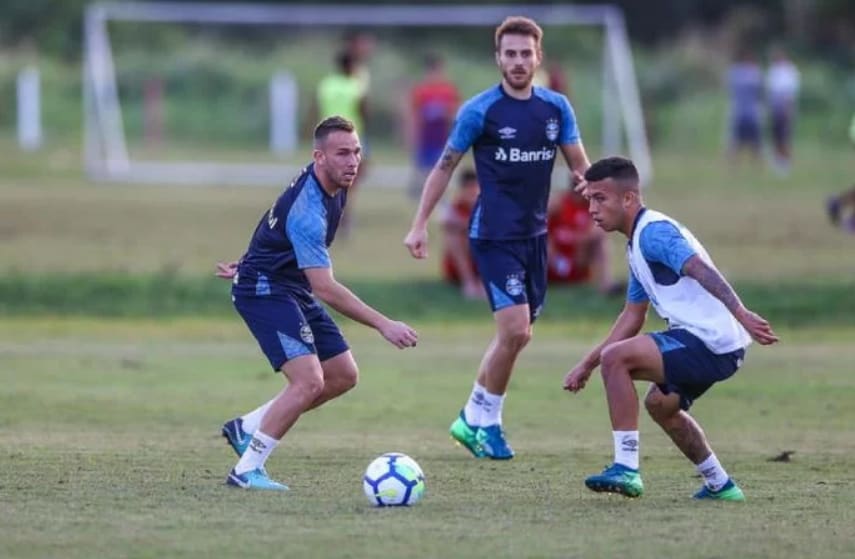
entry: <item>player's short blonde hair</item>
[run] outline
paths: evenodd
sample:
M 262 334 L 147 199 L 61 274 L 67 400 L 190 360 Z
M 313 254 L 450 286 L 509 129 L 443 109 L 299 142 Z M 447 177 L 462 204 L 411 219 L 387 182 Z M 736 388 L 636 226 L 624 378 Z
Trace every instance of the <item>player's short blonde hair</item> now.
M 502 37 L 508 34 L 530 36 L 534 38 L 537 50 L 541 50 L 541 41 L 543 36 L 543 32 L 540 26 L 533 20 L 529 18 L 521 16 L 509 16 L 496 28 L 495 35 L 495 47 L 498 52 Z

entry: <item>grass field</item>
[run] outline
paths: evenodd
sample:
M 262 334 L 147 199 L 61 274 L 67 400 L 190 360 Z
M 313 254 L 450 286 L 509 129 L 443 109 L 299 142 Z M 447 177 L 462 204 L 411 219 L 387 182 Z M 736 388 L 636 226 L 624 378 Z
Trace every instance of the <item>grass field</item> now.
M 693 502 L 689 497 L 700 484 L 692 468 L 647 419 L 642 423 L 642 453 L 647 495 L 638 500 L 591 494 L 581 481 L 610 460 L 611 441 L 601 382 L 574 397 L 559 390 L 564 371 L 593 339 L 584 333 L 594 324 L 540 327 L 515 376 L 504 416 L 519 457 L 508 463 L 477 461 L 450 443 L 445 431 L 470 387 L 472 371 L 491 332 L 486 324 L 420 325 L 423 343 L 414 351 L 398 352 L 365 329 L 345 328 L 362 369 L 362 384 L 345 398 L 304 418 L 269 463 L 271 474 L 288 482 L 293 490 L 287 495 L 246 494 L 221 485 L 234 459 L 218 434 L 220 422 L 265 399 L 280 385 L 237 320 L 104 321 L 85 319 L 22 319 L 1 322 L 0 505 L 0 557 L 221 557 L 248 556 L 336 557 L 398 556 L 415 557 L 839 557 L 855 554 L 855 477 L 852 472 L 855 381 L 850 373 L 855 351 L 848 340 L 826 341 L 822 329 L 784 333 L 781 347 L 754 349 L 743 372 L 699 401 L 695 409 L 723 461 L 749 495 L 745 505 Z M 419 460 L 428 477 L 425 501 L 410 510 L 371 509 L 361 492 L 360 474 L 373 456 L 392 449 L 407 452 Z M 795 451 L 789 462 L 769 461 L 784 451 Z
M 600 381 L 574 397 L 559 390 L 563 374 L 607 328 L 620 302 L 600 300 L 589 291 L 556 290 L 513 379 L 504 418 L 518 457 L 508 463 L 478 462 L 450 443 L 446 430 L 470 388 L 475 368 L 493 330 L 482 303 L 461 304 L 452 291 L 435 282 L 436 260 L 412 262 L 400 244 L 413 208 L 401 191 L 366 188 L 356 200 L 358 234 L 333 248 L 337 277 L 357 286 L 367 299 L 419 329 L 422 339 L 417 349 L 399 353 L 372 331 L 341 321 L 361 367 L 362 381 L 354 392 L 303 419 L 268 464 L 271 473 L 293 487 L 288 495 L 259 495 L 230 490 L 221 483 L 235 460 L 218 434 L 221 422 L 262 402 L 281 386 L 237 316 L 228 308 L 227 285 L 209 277 L 213 260 L 239 256 L 258 218 L 276 194 L 272 189 L 179 189 L 88 184 L 82 176 L 76 151 L 57 148 L 39 155 L 19 156 L 6 144 L 0 192 L 0 557 L 372 557 L 843 557 L 855 555 L 855 477 L 852 466 L 855 449 L 855 346 L 855 266 L 852 239 L 826 225 L 823 198 L 850 183 L 852 153 L 805 147 L 792 177 L 781 181 L 759 169 L 724 170 L 720 159 L 697 153 L 659 153 L 648 203 L 677 217 L 695 231 L 750 304 L 777 316 L 782 343 L 772 348 L 752 347 L 743 371 L 699 400 L 694 410 L 726 467 L 747 491 L 744 505 L 693 502 L 689 497 L 701 485 L 692 468 L 648 419 L 642 422 L 642 466 L 648 493 L 639 501 L 591 494 L 581 481 L 611 460 L 610 426 Z M 417 458 L 427 475 L 427 495 L 420 505 L 403 511 L 370 508 L 361 491 L 360 473 L 374 456 L 393 449 Z M 614 237 L 615 271 L 623 275 L 621 239 Z M 790 450 L 789 462 L 771 460 Z

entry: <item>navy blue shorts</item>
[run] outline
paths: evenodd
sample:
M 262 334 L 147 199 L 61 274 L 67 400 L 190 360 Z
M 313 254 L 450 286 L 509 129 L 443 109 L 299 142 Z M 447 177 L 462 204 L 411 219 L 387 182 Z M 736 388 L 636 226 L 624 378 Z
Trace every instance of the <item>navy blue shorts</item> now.
M 723 354 L 716 354 L 709 350 L 699 338 L 686 330 L 679 328 L 649 334 L 657 345 L 662 354 L 666 384 L 656 384 L 663 394 L 677 393 L 680 397 L 680 408 L 687 411 L 695 400 L 703 394 L 715 383 L 729 378 L 742 366 L 746 350 L 742 349 Z
M 735 145 L 740 146 L 746 145 L 759 148 L 761 141 L 761 129 L 760 122 L 755 118 L 748 116 L 742 116 L 736 118 L 732 123 L 732 138 Z
M 347 351 L 349 347 L 338 327 L 323 307 L 317 304 L 309 307 L 303 306 L 289 296 L 234 296 L 234 306 L 248 326 L 274 370 L 279 371 L 287 361 L 303 355 L 316 354 L 321 362 Z
M 528 304 L 530 309 L 530 319 L 533 323 L 542 310 L 546 294 L 547 280 L 547 243 L 545 234 L 530 239 L 514 240 L 494 240 L 470 239 L 471 253 L 477 265 L 478 272 L 485 287 L 493 312 L 515 305 Z

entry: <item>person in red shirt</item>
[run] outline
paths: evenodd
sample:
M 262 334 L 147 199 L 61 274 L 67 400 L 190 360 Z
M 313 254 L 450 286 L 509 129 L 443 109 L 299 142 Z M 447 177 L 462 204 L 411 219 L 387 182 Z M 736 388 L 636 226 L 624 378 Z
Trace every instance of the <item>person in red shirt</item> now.
M 547 278 L 549 283 L 566 284 L 593 282 L 599 292 L 609 295 L 621 293 L 623 289 L 612 277 L 609 258 L 609 248 L 605 232 L 596 226 L 588 211 L 588 201 L 572 188 L 568 188 L 550 201 L 548 223 L 547 249 L 548 257 Z
M 473 169 L 465 169 L 460 174 L 459 187 L 451 203 L 447 208 L 442 218 L 443 244 L 442 274 L 444 281 L 460 286 L 463 297 L 473 299 L 483 299 L 486 295 L 473 258 L 470 253 L 468 233 L 470 218 L 480 193 L 477 175 Z
M 409 190 L 412 196 L 418 198 L 421 193 L 421 188 L 427 176 L 442 154 L 446 140 L 451 130 L 460 101 L 458 89 L 445 74 L 443 59 L 437 55 L 430 54 L 425 57 L 425 75 L 410 91 L 408 110 L 405 113 L 406 135 L 413 158 L 414 174 Z

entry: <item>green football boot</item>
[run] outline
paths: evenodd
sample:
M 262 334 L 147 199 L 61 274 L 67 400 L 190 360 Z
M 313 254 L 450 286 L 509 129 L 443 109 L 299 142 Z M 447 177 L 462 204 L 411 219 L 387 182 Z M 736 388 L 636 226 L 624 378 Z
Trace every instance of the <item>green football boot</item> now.
M 597 492 L 604 492 L 617 493 L 629 497 L 638 497 L 642 495 L 644 489 L 642 479 L 638 470 L 632 469 L 620 464 L 615 463 L 604 469 L 602 473 L 588 477 L 585 481 L 585 485 L 590 489 Z
M 483 449 L 476 438 L 477 428 L 469 425 L 466 420 L 462 409 L 459 416 L 450 426 L 450 435 L 458 444 L 464 447 L 468 450 L 477 458 L 481 458 L 485 456 Z
M 740 487 L 731 479 L 728 479 L 725 485 L 721 487 L 718 491 L 714 491 L 705 485 L 692 497 L 695 499 L 703 499 L 741 502 L 746 500 L 744 494 Z

